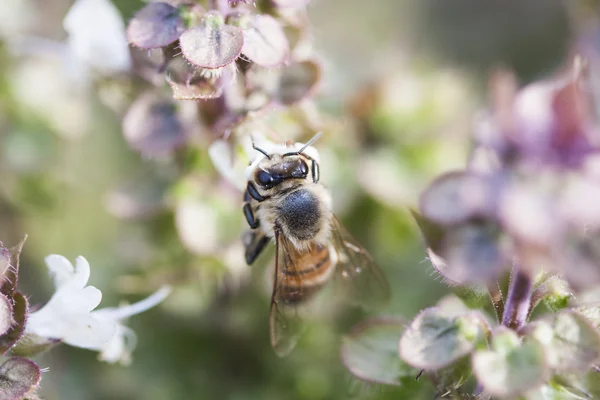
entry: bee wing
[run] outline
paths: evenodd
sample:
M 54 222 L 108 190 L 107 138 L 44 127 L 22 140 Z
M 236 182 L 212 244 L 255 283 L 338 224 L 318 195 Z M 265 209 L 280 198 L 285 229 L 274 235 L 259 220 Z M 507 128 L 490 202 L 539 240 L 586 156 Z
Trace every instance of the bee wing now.
M 270 328 L 270 338 L 271 344 L 276 354 L 280 357 L 284 357 L 290 354 L 294 349 L 305 328 L 303 321 L 296 313 L 295 308 L 284 305 L 272 303 L 269 322 Z
M 283 357 L 289 354 L 295 347 L 298 340 L 304 329 L 302 321 L 293 305 L 286 304 L 284 300 L 297 296 L 302 296 L 303 288 L 299 275 L 292 273 L 296 269 L 292 258 L 293 251 L 285 236 L 276 231 L 275 236 L 275 241 L 276 249 L 274 278 L 269 317 L 270 337 L 271 345 L 278 356 Z
M 390 295 L 389 285 L 384 273 L 375 265 L 371 256 L 345 229 L 338 218 L 334 216 L 332 220 L 332 230 L 331 237 L 333 247 L 337 255 L 337 262 L 335 278 L 348 302 L 370 309 L 379 308 L 388 302 Z

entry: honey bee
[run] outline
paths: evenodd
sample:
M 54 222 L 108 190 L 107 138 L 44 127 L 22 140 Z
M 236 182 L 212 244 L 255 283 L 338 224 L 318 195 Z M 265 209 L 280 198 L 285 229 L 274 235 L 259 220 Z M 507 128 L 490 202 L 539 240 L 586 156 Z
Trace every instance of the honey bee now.
M 253 144 L 253 148 L 259 153 L 246 170 L 247 185 L 244 195 L 243 213 L 250 228 L 244 239 L 246 263 L 250 266 L 270 241 L 275 241 L 275 268 L 269 318 L 271 344 L 278 356 L 284 356 L 293 350 L 301 331 L 301 322 L 294 311 L 295 307 L 305 303 L 321 290 L 331 279 L 338 278 L 343 284 L 344 295 L 349 301 L 368 308 L 382 304 L 389 297 L 389 288 L 384 275 L 375 265 L 369 253 L 351 237 L 331 210 L 332 201 L 329 191 L 320 183 L 319 154 L 312 145 L 321 134 L 317 134 L 306 144 L 289 142 L 279 145 L 270 144 L 260 147 Z

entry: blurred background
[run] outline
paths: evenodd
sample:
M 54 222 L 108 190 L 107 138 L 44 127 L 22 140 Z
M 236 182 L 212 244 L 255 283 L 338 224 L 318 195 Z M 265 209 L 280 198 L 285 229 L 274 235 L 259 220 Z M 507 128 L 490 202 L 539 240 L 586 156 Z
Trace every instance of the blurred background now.
M 145 158 L 132 148 L 122 134 L 122 119 L 144 84 L 133 72 L 104 75 L 84 68 L 73 58 L 63 20 L 73 0 L 1 0 L 0 13 L 0 240 L 11 245 L 26 233 L 30 235 L 23 254 L 20 285 L 33 304 L 44 304 L 53 291 L 43 260 L 51 252 L 73 258 L 83 254 L 93 267 L 90 283 L 103 291 L 102 307 L 139 300 L 168 282 L 175 291 L 161 306 L 131 319 L 128 324 L 139 335 L 131 366 L 103 364 L 93 352 L 62 345 L 35 360 L 45 368 L 40 395 L 48 399 L 262 399 L 432 398 L 431 389 L 419 390 L 426 382 L 413 382 L 420 395 L 358 383 L 343 369 L 339 353 L 340 337 L 366 315 L 353 311 L 332 318 L 317 316 L 291 356 L 280 360 L 270 348 L 268 334 L 268 291 L 263 281 L 268 255 L 251 268 L 244 264 L 240 235 L 246 226 L 241 211 L 241 193 L 222 179 L 208 158 L 208 146 L 215 137 L 198 126 L 195 145 L 173 156 Z M 563 2 L 556 0 L 499 1 L 455 0 L 312 1 L 308 8 L 314 44 L 325 70 L 315 101 L 321 116 L 332 126 L 316 145 L 322 155 L 322 181 L 333 190 L 335 212 L 386 273 L 393 293 L 390 305 L 379 314 L 410 318 L 449 291 L 426 262 L 424 248 L 408 209 L 416 206 L 420 191 L 439 173 L 464 166 L 469 150 L 469 133 L 477 111 L 486 105 L 485 85 L 490 71 L 499 66 L 515 69 L 523 84 L 547 76 L 562 66 L 578 46 L 596 46 L 597 1 Z M 112 0 L 125 22 L 145 3 L 135 0 Z M 90 22 L 91 30 L 104 28 Z

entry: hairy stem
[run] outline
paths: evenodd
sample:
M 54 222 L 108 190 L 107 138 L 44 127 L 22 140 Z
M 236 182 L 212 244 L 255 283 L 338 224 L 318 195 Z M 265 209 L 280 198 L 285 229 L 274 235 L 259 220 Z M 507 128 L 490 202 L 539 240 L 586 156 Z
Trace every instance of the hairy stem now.
M 517 265 L 514 264 L 508 292 L 508 295 L 501 324 L 514 330 L 519 330 L 525 323 L 527 319 L 531 301 L 533 283 L 531 277 Z
M 488 292 L 497 317 L 498 322 L 501 322 L 503 318 L 504 308 L 504 302 L 503 295 L 500 289 L 498 282 L 488 283 Z

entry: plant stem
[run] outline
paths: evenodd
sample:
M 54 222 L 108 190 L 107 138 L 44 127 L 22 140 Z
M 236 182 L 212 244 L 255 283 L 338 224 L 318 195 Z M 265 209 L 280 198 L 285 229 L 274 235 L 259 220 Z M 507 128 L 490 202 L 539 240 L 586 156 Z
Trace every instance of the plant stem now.
M 500 289 L 498 281 L 488 284 L 488 292 L 494 308 L 497 318 L 498 322 L 501 322 L 503 318 L 504 308 L 504 302 L 503 295 Z
M 517 331 L 524 325 L 527 319 L 531 301 L 533 283 L 531 277 L 517 265 L 514 264 L 508 292 L 508 295 L 502 319 L 502 325 Z

